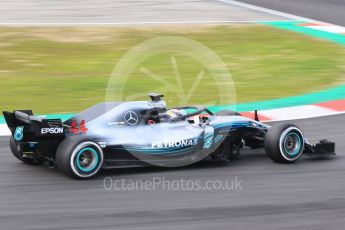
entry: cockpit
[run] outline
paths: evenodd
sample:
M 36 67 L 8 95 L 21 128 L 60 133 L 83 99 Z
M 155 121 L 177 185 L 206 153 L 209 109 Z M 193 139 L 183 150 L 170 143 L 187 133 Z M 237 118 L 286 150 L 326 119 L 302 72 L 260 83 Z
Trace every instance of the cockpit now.
M 149 104 L 153 107 L 149 110 L 148 109 L 146 116 L 147 118 L 145 123 L 150 125 L 161 122 L 174 122 L 179 121 L 186 120 L 190 123 L 197 124 L 205 123 L 210 115 L 214 114 L 206 108 L 202 107 L 192 106 L 184 106 L 167 109 L 165 106 L 165 102 L 160 98 L 165 97 L 161 94 L 150 93 L 149 96 L 151 99 L 151 103 Z M 190 113 L 185 112 L 188 110 L 194 111 Z

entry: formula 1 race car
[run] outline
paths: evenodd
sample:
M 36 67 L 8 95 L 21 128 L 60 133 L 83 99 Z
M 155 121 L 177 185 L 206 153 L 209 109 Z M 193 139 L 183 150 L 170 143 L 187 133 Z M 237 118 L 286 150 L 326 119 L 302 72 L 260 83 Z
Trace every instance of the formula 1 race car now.
M 29 110 L 16 110 L 12 112 L 3 112 L 7 124 L 12 133 L 10 140 L 10 147 L 14 156 L 26 164 L 40 164 L 47 162 L 52 166 L 57 166 L 59 170 L 71 177 L 81 179 L 90 178 L 99 172 L 101 168 L 123 167 L 143 165 L 155 165 L 169 167 L 174 167 L 191 164 L 202 160 L 229 161 L 237 155 L 242 147 L 254 148 L 264 148 L 269 158 L 276 162 L 283 163 L 292 163 L 299 159 L 303 153 L 310 155 L 321 154 L 335 154 L 335 144 L 327 140 L 323 140 L 316 144 L 309 143 L 303 134 L 300 128 L 292 124 L 276 124 L 272 126 L 259 122 L 257 114 L 253 120 L 232 111 L 224 110 L 215 114 L 205 107 L 193 106 L 188 106 L 166 109 L 166 103 L 162 99 L 163 95 L 151 93 L 149 101 L 117 102 L 107 102 L 98 104 L 82 112 L 63 122 L 59 119 L 46 119 L 36 116 Z

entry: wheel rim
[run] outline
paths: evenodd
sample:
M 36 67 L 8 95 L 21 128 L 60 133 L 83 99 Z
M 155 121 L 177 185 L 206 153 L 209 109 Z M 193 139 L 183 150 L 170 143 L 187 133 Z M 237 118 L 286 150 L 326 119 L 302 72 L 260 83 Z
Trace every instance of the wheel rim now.
M 297 134 L 293 132 L 292 132 L 288 134 L 287 134 L 285 138 L 283 143 L 285 152 L 288 156 L 293 157 L 297 156 L 299 154 L 301 147 L 301 143 L 300 136 Z
M 77 154 L 75 161 L 76 161 L 77 168 L 82 172 L 87 173 L 92 171 L 96 169 L 99 163 L 99 159 L 98 152 L 94 149 L 90 147 L 86 147 L 86 148 L 81 149 Z
M 292 162 L 296 160 L 302 155 L 304 147 L 304 138 L 302 133 L 301 130 L 295 127 L 288 127 L 281 135 L 279 143 L 280 151 L 280 152 L 284 159 L 288 161 Z

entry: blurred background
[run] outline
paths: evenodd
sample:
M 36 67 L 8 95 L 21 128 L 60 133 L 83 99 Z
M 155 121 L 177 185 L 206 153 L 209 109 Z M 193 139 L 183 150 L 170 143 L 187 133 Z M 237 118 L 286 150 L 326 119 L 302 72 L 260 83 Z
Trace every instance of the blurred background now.
M 178 36 L 191 39 L 202 44 L 211 50 L 225 63 L 234 84 L 234 99 L 226 104 L 254 102 L 303 94 L 317 91 L 338 85 L 344 81 L 345 59 L 343 46 L 317 37 L 281 28 L 287 25 L 298 27 L 301 21 L 291 19 L 217 1 L 105 1 L 68 1 L 51 2 L 28 0 L 24 1 L 10 1 L 1 3 L 0 16 L 0 83 L 0 110 L 9 110 L 31 108 L 38 114 L 57 113 L 74 113 L 105 100 L 109 79 L 118 61 L 133 48 L 149 39 L 161 36 Z M 152 49 L 152 54 L 136 66 L 128 75 L 124 87 L 115 100 L 146 100 L 146 94 L 153 91 L 163 91 L 172 106 L 180 104 L 179 95 L 191 94 L 185 104 L 219 104 L 219 95 L 224 93 L 219 90 L 217 84 L 217 76 L 212 76 L 208 69 L 218 66 L 205 66 L 198 58 L 168 50 L 157 54 Z M 180 86 L 173 90 L 165 85 L 169 83 Z M 272 22 L 283 23 L 280 29 Z M 195 83 L 201 72 L 203 79 Z M 182 80 L 176 83 L 177 76 Z M 132 65 L 131 59 L 127 64 Z

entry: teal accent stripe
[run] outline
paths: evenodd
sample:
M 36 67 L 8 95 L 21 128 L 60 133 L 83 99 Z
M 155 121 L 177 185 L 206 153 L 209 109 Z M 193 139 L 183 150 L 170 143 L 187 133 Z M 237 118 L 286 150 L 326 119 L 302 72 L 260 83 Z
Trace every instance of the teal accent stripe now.
M 309 22 L 297 21 L 290 22 L 292 21 L 288 22 L 264 22 L 259 24 L 262 24 L 272 26 L 277 28 L 296 32 L 300 33 L 305 34 L 312 37 L 327 40 L 345 46 L 345 35 L 333 33 L 325 31 L 318 30 L 306 27 L 300 26 L 298 25 L 301 23 L 307 23 Z
M 286 107 L 313 104 L 329 101 L 339 100 L 345 98 L 345 85 L 340 86 L 324 90 L 318 92 L 289 97 L 255 102 L 234 105 L 214 106 L 209 107 L 213 112 L 217 112 L 221 110 L 234 110 L 239 112 L 252 111 L 256 109 L 259 110 L 265 110 Z

